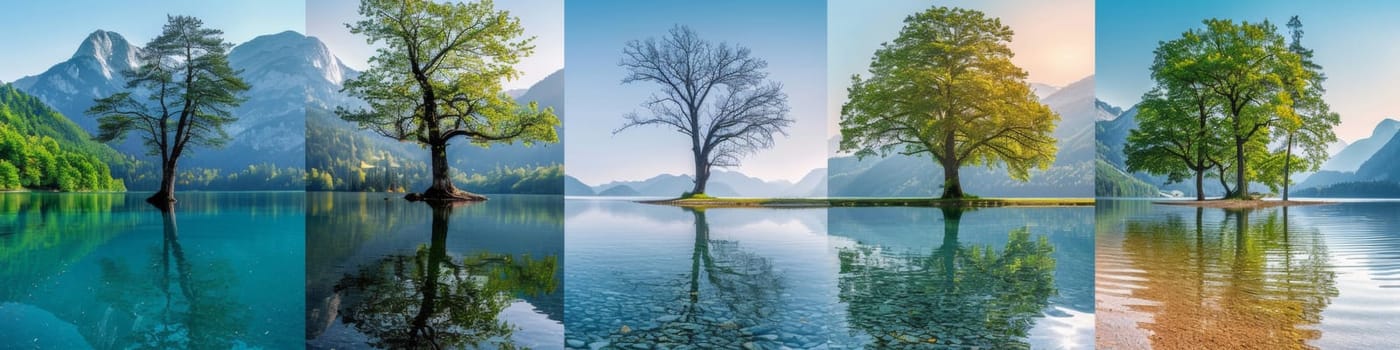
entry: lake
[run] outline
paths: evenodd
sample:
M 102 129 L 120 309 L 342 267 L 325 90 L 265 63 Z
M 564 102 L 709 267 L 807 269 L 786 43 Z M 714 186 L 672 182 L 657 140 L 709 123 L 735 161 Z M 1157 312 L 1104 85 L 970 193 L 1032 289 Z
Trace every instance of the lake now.
M 564 268 L 563 199 L 557 196 L 495 195 L 485 202 L 451 206 L 438 206 L 402 200 L 402 194 L 370 193 L 308 193 L 306 246 L 305 345 L 310 349 L 385 348 L 517 348 L 552 349 L 563 348 L 563 274 Z
M 724 209 L 695 210 L 635 203 L 623 200 L 568 199 L 565 208 L 567 230 L 565 284 L 567 344 L 570 348 L 625 347 L 641 344 L 675 347 L 685 344 L 700 348 L 933 348 L 956 347 L 1009 348 L 1090 348 L 1094 338 L 1093 269 L 1093 208 L 995 208 L 971 210 L 943 210 L 936 208 Z
M 150 194 L 0 193 L 0 263 L 0 330 L 5 348 L 102 349 L 149 348 L 293 348 L 302 345 L 304 277 L 304 194 L 300 192 L 192 193 L 177 193 L 178 203 L 173 213 L 164 213 L 143 201 Z
M 1400 201 L 1345 201 L 1333 204 L 1247 210 L 1230 210 L 1153 204 L 1142 200 L 1111 200 L 1098 203 L 1097 294 L 1100 346 L 1146 348 L 1386 348 L 1394 346 L 1394 332 L 1400 325 L 1400 270 Z

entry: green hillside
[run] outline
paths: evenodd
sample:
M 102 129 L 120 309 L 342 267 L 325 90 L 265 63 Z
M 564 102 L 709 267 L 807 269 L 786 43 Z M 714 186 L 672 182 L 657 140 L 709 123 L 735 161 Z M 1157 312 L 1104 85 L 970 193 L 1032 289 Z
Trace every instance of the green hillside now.
M 38 99 L 22 92 L 8 84 L 0 85 L 0 190 L 17 190 L 21 189 L 75 191 L 125 191 L 124 182 L 111 177 L 114 169 L 123 172 L 130 168 L 133 162 L 105 145 L 90 140 L 88 134 L 67 118 L 48 107 Z

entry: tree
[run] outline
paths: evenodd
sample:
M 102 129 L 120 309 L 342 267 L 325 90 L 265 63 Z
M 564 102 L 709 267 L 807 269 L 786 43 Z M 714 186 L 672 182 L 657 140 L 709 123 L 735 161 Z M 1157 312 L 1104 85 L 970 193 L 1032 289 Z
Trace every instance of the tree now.
M 1340 115 L 1331 111 L 1329 106 L 1323 99 L 1324 89 L 1321 85 L 1327 77 L 1321 72 L 1321 66 L 1312 61 L 1313 51 L 1302 46 L 1301 42 L 1303 34 L 1301 21 L 1298 16 L 1293 16 L 1287 24 L 1291 39 L 1288 50 L 1298 56 L 1301 69 L 1284 78 L 1289 105 L 1279 113 L 1281 121 L 1278 130 L 1284 140 L 1278 151 L 1282 152 L 1282 200 L 1288 200 L 1291 174 L 1296 171 L 1316 171 L 1329 156 L 1327 146 L 1338 140 L 1333 130 L 1340 122 Z M 1302 154 L 1294 156 L 1295 146 Z M 1295 160 L 1300 169 L 1293 168 Z
M 174 188 L 178 160 L 192 147 L 201 146 L 216 148 L 225 144 L 230 138 L 222 127 L 236 120 L 231 111 L 245 100 L 239 95 L 250 88 L 228 64 L 226 53 L 233 45 L 223 41 L 221 30 L 205 28 L 201 20 L 187 16 L 168 16 L 168 21 L 159 35 L 150 41 L 138 55 L 140 66 L 124 74 L 128 81 L 124 91 L 97 101 L 86 113 L 98 117 L 100 133 L 93 138 L 102 142 L 124 139 L 132 130 L 138 133 L 151 154 L 159 154 L 161 162 L 161 183 L 158 191 L 146 200 L 158 206 L 167 206 L 175 203 Z
M 1277 112 L 1289 105 L 1287 93 L 1283 90 L 1285 76 L 1303 76 L 1299 56 L 1285 48 L 1283 37 L 1277 33 L 1276 27 L 1267 21 L 1260 23 L 1241 22 L 1237 24 L 1231 20 L 1209 19 L 1204 21 L 1206 29 L 1193 29 L 1183 34 L 1184 38 L 1202 41 L 1203 49 L 1197 54 L 1181 58 L 1193 61 L 1203 71 L 1196 77 L 1219 101 L 1225 122 L 1224 127 L 1234 149 L 1233 164 L 1235 187 L 1226 197 L 1247 199 L 1252 167 L 1259 165 L 1250 161 L 1252 157 L 1267 152 L 1268 136 L 1280 119 Z
M 1218 103 L 1200 77 L 1206 72 L 1191 58 L 1205 50 L 1203 43 L 1196 35 L 1162 42 L 1156 50 L 1151 72 L 1157 87 L 1143 96 L 1143 102 L 1139 105 L 1138 128 L 1130 132 L 1124 151 L 1129 171 L 1140 171 L 1167 176 L 1169 182 L 1178 182 L 1193 175 L 1197 200 L 1204 200 L 1204 178 L 1206 173 L 1221 162 L 1215 156 L 1221 152 L 1219 145 L 1223 142 L 1216 131 L 1220 128 Z
M 858 157 L 886 154 L 898 148 L 906 155 L 928 153 L 943 167 L 944 176 L 943 199 L 963 198 L 958 169 L 965 165 L 1005 166 L 1012 178 L 1027 182 L 1031 169 L 1048 169 L 1056 154 L 1056 140 L 1050 135 L 1060 117 L 1038 101 L 1025 82 L 1027 73 L 1010 61 L 1013 53 L 1007 45 L 1014 34 L 1010 28 L 978 11 L 944 7 L 935 7 L 905 18 L 905 25 L 896 39 L 883 45 L 874 55 L 869 78 L 853 76 L 848 101 L 841 107 L 841 151 L 854 151 Z
M 369 104 L 367 109 L 337 108 L 338 116 L 386 137 L 427 146 L 430 150 L 432 184 L 420 195 L 412 195 L 407 198 L 438 201 L 485 200 L 483 196 L 460 191 L 452 183 L 446 151 L 450 140 L 461 137 L 482 148 L 494 143 L 558 142 L 555 129 L 560 123 L 551 108 L 541 110 L 534 101 L 522 107 L 502 91 L 501 81 L 518 78 L 521 73 L 513 67 L 521 58 L 533 52 L 532 38 L 520 39 L 523 29 L 518 20 L 505 11 L 496 11 L 489 0 L 471 3 L 442 3 L 418 0 L 362 0 L 359 9 L 362 19 L 347 26 L 352 33 L 365 36 L 368 43 L 383 45 L 370 60 L 370 68 L 357 77 L 347 80 L 343 90 Z
M 781 83 L 766 81 L 766 61 L 752 56 L 749 49 L 737 45 L 717 44 L 701 39 L 696 32 L 686 26 L 675 26 L 661 39 L 632 40 L 625 45 L 620 66 L 629 72 L 622 83 L 651 82 L 660 86 L 662 90 L 641 104 L 647 113 L 631 113 L 625 116 L 627 122 L 613 133 L 640 126 L 656 126 L 672 128 L 689 138 L 695 171 L 695 185 L 689 195 L 704 194 L 712 167 L 737 167 L 742 157 L 773 146 L 775 134 L 787 135 L 785 129 L 795 121 L 787 116 L 789 109 Z

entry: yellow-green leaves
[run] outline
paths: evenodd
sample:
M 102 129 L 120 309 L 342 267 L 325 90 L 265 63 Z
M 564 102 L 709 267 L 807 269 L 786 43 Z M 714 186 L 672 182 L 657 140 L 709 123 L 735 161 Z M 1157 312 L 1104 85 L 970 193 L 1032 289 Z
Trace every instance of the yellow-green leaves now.
M 871 64 L 868 78 L 854 75 L 847 102 L 842 106 L 840 147 L 842 151 L 854 151 L 858 156 L 881 155 L 897 151 L 908 155 L 929 153 L 949 171 L 964 165 L 1005 166 L 1013 178 L 1024 181 L 1029 179 L 1031 169 L 1046 169 L 1053 162 L 1056 151 L 1055 140 L 1051 135 L 1060 117 L 1038 101 L 1025 81 L 1027 73 L 1010 61 L 1014 54 L 1008 46 L 1014 32 L 998 20 L 973 10 L 943 7 L 935 7 L 908 17 L 899 37 L 877 49 Z
M 503 93 L 502 82 L 520 77 L 514 65 L 533 52 L 532 38 L 522 38 L 524 27 L 506 11 L 495 9 L 491 0 L 466 3 L 416 0 L 362 0 L 359 11 L 363 19 L 347 25 L 352 33 L 363 35 L 368 43 L 383 45 L 370 60 L 370 68 L 359 76 L 345 81 L 345 91 L 365 101 L 370 108 L 354 110 L 342 108 L 336 112 L 343 118 L 390 138 L 427 144 L 440 144 L 457 136 L 484 147 L 494 143 L 558 142 L 555 128 L 561 123 L 550 108 L 540 109 L 532 102 L 522 107 Z

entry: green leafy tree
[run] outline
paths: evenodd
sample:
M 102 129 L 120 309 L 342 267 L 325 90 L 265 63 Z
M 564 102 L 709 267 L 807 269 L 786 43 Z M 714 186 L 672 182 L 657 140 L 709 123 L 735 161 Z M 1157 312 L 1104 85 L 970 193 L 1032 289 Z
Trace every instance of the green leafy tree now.
M 520 72 L 513 66 L 533 51 L 532 38 L 521 39 L 523 29 L 518 20 L 505 11 L 497 11 L 490 0 L 468 3 L 443 3 L 419 0 L 362 0 L 359 9 L 362 19 L 347 26 L 352 33 L 365 36 L 368 43 L 383 45 L 370 60 L 370 67 L 359 76 L 345 81 L 345 91 L 367 103 L 369 108 L 336 110 L 340 117 L 387 137 L 426 146 L 430 150 L 432 182 L 426 191 L 409 199 L 444 200 L 484 200 L 484 197 L 459 190 L 453 185 L 446 153 L 450 141 L 459 137 L 484 148 L 494 143 L 551 143 L 559 141 L 555 129 L 560 123 L 552 108 L 540 109 L 534 101 L 522 107 L 502 91 L 501 81 L 519 78 Z
M 19 189 L 21 186 L 18 168 L 9 162 L 3 159 L 0 159 L 0 190 L 12 190 Z
M 1219 121 L 1215 113 L 1215 107 L 1204 87 L 1189 81 L 1176 81 L 1168 71 L 1178 66 L 1154 65 L 1154 76 L 1160 85 L 1181 85 L 1167 92 L 1159 88 L 1147 93 L 1139 105 L 1138 128 L 1131 131 L 1124 149 L 1128 170 L 1167 176 L 1169 182 L 1179 182 L 1194 176 L 1195 191 L 1197 200 L 1205 200 L 1204 177 L 1218 161 L 1215 157 L 1219 154 L 1221 141 L 1217 132 Z M 1159 62 L 1166 61 L 1160 58 L 1165 49 L 1159 49 Z M 1162 73 L 1156 73 L 1158 67 L 1162 67 Z M 1167 46 L 1173 43 L 1163 43 Z
M 1338 140 L 1333 130 L 1340 122 L 1340 116 L 1330 110 L 1330 106 L 1323 100 L 1324 89 L 1322 85 L 1327 76 L 1321 72 L 1322 67 L 1313 61 L 1313 51 L 1303 46 L 1301 42 L 1303 34 L 1302 23 L 1298 16 L 1293 16 L 1287 24 L 1290 32 L 1291 41 L 1288 50 L 1299 57 L 1301 69 L 1284 78 L 1289 105 L 1278 113 L 1281 119 L 1277 131 L 1283 139 L 1283 143 L 1276 152 L 1282 153 L 1282 171 L 1276 173 L 1282 175 L 1281 183 L 1283 200 L 1288 200 L 1292 173 L 1298 171 L 1317 171 L 1329 156 L 1327 147 Z
M 192 147 L 201 146 L 215 148 L 223 146 L 230 138 L 223 126 L 235 121 L 231 111 L 245 100 L 240 95 L 250 88 L 228 64 L 227 51 L 233 45 L 223 40 L 221 30 L 206 28 L 200 19 L 187 16 L 169 16 L 160 34 L 151 40 L 138 56 L 140 66 L 124 74 L 128 81 L 125 91 L 98 100 L 86 113 L 99 117 L 99 133 L 93 138 L 103 142 L 124 139 L 129 132 L 136 132 L 153 155 L 159 155 L 161 162 L 161 182 L 156 193 L 146 200 L 158 206 L 169 206 L 175 202 L 174 191 L 178 160 Z
M 892 42 L 886 43 L 875 53 L 868 78 L 853 76 L 848 101 L 843 105 L 841 116 L 841 151 L 854 151 L 857 156 L 883 155 L 896 150 L 907 155 L 928 153 L 942 166 L 944 175 L 943 199 L 964 197 L 958 168 L 965 165 L 1005 166 L 1013 179 L 1028 181 L 1031 169 L 1048 169 L 1056 154 L 1056 141 L 1051 135 L 1060 117 L 1037 99 L 1025 81 L 1027 73 L 1010 61 L 1013 53 L 1008 46 L 1014 32 L 998 20 L 975 10 L 935 7 L 908 17 L 898 37 Z
M 749 48 L 712 43 L 702 39 L 690 27 L 676 26 L 662 39 L 635 40 L 627 42 L 620 65 L 629 72 L 622 83 L 649 82 L 660 85 L 661 91 L 642 103 L 647 113 L 632 113 L 626 116 L 626 122 L 617 132 L 640 126 L 656 126 L 674 129 L 690 140 L 695 172 L 695 185 L 688 195 L 704 194 L 712 167 L 737 167 L 742 157 L 773 146 L 775 134 L 787 135 L 785 130 L 795 121 L 788 117 L 787 96 L 778 82 L 766 81 L 767 61 L 751 56 Z
M 1266 153 L 1270 134 L 1280 119 L 1279 112 L 1291 104 L 1284 88 L 1284 78 L 1290 76 L 1303 76 L 1301 61 L 1298 55 L 1288 50 L 1276 27 L 1266 20 L 1261 23 L 1235 22 L 1229 20 L 1209 19 L 1204 21 L 1205 28 L 1190 30 L 1183 34 L 1184 38 L 1201 41 L 1202 47 L 1198 54 L 1181 58 L 1193 61 L 1202 71 L 1197 77 L 1219 101 L 1224 119 L 1224 130 L 1233 147 L 1233 173 L 1234 188 L 1226 197 L 1247 198 L 1252 169 L 1259 164 L 1250 162 L 1251 157 Z

